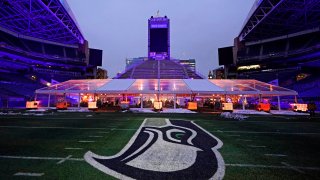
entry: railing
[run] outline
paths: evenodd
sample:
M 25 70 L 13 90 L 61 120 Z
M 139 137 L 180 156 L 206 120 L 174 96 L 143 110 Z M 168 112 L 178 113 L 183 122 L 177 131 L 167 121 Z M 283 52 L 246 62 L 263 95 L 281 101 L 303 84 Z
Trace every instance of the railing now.
M 238 59 L 244 61 L 253 60 L 257 59 L 262 60 L 276 57 L 276 58 L 280 57 L 284 57 L 288 55 L 288 56 L 297 55 L 301 54 L 306 53 L 320 49 L 320 44 L 318 44 L 316 45 L 308 48 L 295 50 L 294 51 L 282 52 L 278 52 L 261 55 L 251 56 L 248 55 L 247 57 L 238 57 Z
M 35 52 L 31 52 L 23 50 L 17 47 L 11 46 L 5 43 L 1 42 L 0 45 L 0 47 L 2 47 L 6 49 L 15 51 L 19 53 L 21 53 L 25 55 L 41 58 L 48 59 L 63 61 L 69 61 L 80 62 L 84 62 L 84 60 L 77 59 L 65 57 L 63 57 L 56 55 L 52 55 L 39 53 Z

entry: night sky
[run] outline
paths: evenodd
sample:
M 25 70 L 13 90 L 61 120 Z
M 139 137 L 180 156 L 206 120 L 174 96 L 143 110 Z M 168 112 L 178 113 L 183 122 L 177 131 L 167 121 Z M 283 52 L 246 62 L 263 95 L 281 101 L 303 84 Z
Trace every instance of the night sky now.
M 171 53 L 171 57 L 184 59 L 195 58 L 197 62 L 197 70 L 207 77 L 208 71 L 218 67 L 218 48 L 233 45 L 233 39 L 238 35 L 249 12 L 255 0 L 89 0 L 91 1 L 67 0 L 74 13 L 82 31 L 85 37 L 89 42 L 90 47 L 104 50 L 103 67 L 109 71 L 109 77 L 114 77 L 116 73 L 124 70 L 125 66 L 125 58 L 147 56 L 147 40 L 148 36 L 147 25 L 147 21 L 150 16 L 155 16 L 159 9 L 161 16 L 167 15 L 170 19 Z

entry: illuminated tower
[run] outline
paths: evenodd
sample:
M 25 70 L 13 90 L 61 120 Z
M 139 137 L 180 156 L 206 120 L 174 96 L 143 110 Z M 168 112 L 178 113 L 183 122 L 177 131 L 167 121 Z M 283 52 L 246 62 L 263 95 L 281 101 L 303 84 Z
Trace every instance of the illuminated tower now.
M 151 17 L 148 21 L 148 55 L 149 59 L 158 60 L 170 60 L 170 20 L 166 17 L 168 16 L 160 17 L 155 17 L 151 16 Z

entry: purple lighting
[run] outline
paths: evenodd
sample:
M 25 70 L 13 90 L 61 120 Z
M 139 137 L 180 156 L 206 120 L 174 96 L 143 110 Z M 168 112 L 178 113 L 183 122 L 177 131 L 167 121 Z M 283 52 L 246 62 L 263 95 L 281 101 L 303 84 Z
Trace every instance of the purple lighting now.
M 148 43 L 148 55 L 149 59 L 161 60 L 170 59 L 170 21 L 166 16 L 164 17 L 151 17 L 148 21 L 148 30 L 149 34 Z
M 46 0 L 48 1 L 39 0 L 35 1 L 25 0 L 16 1 L 12 0 L 7 0 L 6 4 L 1 6 L 0 10 L 0 14 L 7 17 L 0 20 L 0 26 L 6 29 L 6 32 L 18 37 L 22 37 L 24 36 L 44 40 L 66 44 L 70 44 L 75 45 L 75 44 L 84 43 L 84 38 L 77 24 L 59 0 Z

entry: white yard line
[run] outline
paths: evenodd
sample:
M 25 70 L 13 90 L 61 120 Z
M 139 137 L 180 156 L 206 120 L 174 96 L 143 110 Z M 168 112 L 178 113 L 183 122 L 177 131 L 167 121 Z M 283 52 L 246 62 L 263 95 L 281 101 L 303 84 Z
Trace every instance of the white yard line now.
M 82 150 L 84 148 L 75 148 L 71 147 L 67 147 L 63 149 L 70 150 Z
M 246 123 L 269 123 L 284 124 L 305 124 L 305 122 L 283 122 L 269 121 L 243 121 Z M 318 122 L 309 122 L 312 123 L 320 123 Z
M 320 133 L 298 133 L 282 132 L 266 132 L 250 131 L 222 131 L 219 130 L 215 131 L 210 131 L 208 132 L 213 132 L 213 133 L 217 132 L 224 133 L 235 133 L 250 134 L 274 134 L 289 135 L 320 135 Z
M 301 170 L 297 167 L 295 167 L 285 162 L 282 162 L 280 163 L 291 169 L 297 172 L 304 174 L 305 172 Z
M 265 154 L 263 155 L 268 156 L 281 157 L 286 157 L 288 155 L 280 154 Z
M 65 158 L 56 163 L 56 164 L 60 164 L 64 163 L 64 162 L 72 157 L 72 155 L 70 155 Z
M 27 176 L 36 177 L 40 177 L 44 175 L 44 173 L 36 173 L 22 172 L 18 172 L 13 175 L 15 176 Z
M 245 139 L 236 139 L 239 141 L 244 141 L 249 142 L 253 140 Z
M 263 168 L 280 169 L 290 169 L 294 168 L 306 170 L 311 170 L 320 171 L 320 167 L 311 167 L 295 166 L 282 166 L 268 165 L 264 165 L 248 164 L 225 164 L 226 166 L 233 167 L 244 167 L 259 168 Z
M 96 133 L 104 134 L 111 133 L 109 132 L 105 132 L 101 131 Z
M 266 148 L 266 146 L 262 146 L 252 145 L 248 145 L 248 147 L 255 148 Z
M 294 169 L 309 170 L 320 171 L 320 167 L 314 167 L 296 166 L 291 166 L 293 165 L 285 166 L 266 165 L 252 164 L 225 164 L 225 166 L 230 167 L 235 167 L 254 168 L 261 168 L 280 169 L 291 169 L 296 168 Z M 61 157 L 37 157 L 19 156 L 1 156 L 0 154 L 0 159 L 14 159 L 33 160 L 52 160 L 56 161 L 57 160 L 62 160 L 67 158 Z M 69 161 L 84 161 L 84 159 L 82 158 L 70 158 L 66 160 Z M 22 176 L 23 172 L 19 172 L 15 174 L 21 173 Z M 40 173 L 34 173 L 37 174 L 42 174 Z M 33 174 L 32 172 L 31 174 Z
M 225 136 L 234 137 L 240 137 L 240 135 L 227 135 Z
M 135 131 L 139 129 L 122 129 L 114 128 L 110 130 L 115 131 L 113 130 L 117 131 Z
M 60 129 L 75 130 L 106 130 L 109 128 L 85 128 L 69 127 L 47 127 L 35 126 L 37 127 L 33 126 L 0 126 L 0 128 L 14 128 L 29 129 Z
M 91 138 L 102 138 L 104 136 L 88 136 Z
M 81 140 L 77 142 L 81 143 L 94 143 L 96 141 L 83 140 Z
M 62 157 L 37 157 L 21 156 L 0 156 L 0 159 L 17 159 L 32 160 L 53 160 L 57 161 L 55 160 L 61 160 L 66 158 Z M 70 158 L 67 160 L 74 161 L 84 161 L 84 159 L 82 158 Z

